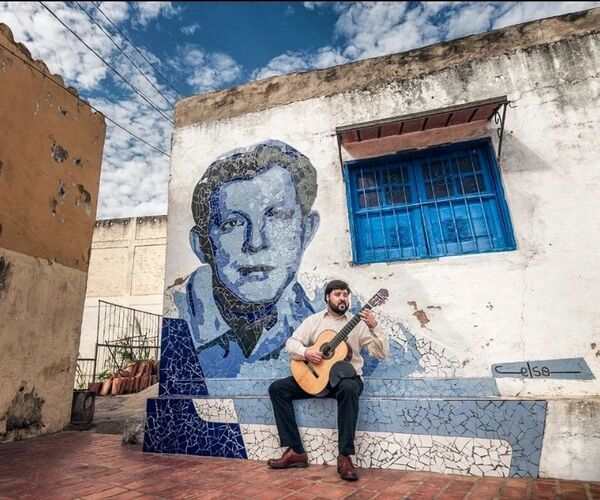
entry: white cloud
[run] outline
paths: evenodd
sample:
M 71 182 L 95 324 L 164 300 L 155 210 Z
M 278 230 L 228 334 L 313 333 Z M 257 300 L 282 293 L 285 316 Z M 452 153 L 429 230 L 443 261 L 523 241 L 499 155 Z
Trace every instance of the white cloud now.
M 440 30 L 435 25 L 429 15 L 425 12 L 423 4 L 418 4 L 411 8 L 409 3 L 405 2 L 392 3 L 388 2 L 376 3 L 358 3 L 348 6 L 340 15 L 335 28 L 337 36 L 344 41 L 343 54 L 352 59 L 360 59 L 409 50 L 415 47 L 433 43 L 439 38 Z
M 167 188 L 169 168 L 169 158 L 152 149 L 135 139 L 129 134 L 109 122 L 107 126 L 107 132 L 102 169 L 99 197 L 98 218 L 110 218 L 162 214 L 167 213 Z M 116 121 L 148 142 L 158 146 L 167 153 L 171 130 L 171 126 L 167 121 L 147 112 L 140 102 L 133 99 L 114 102 L 102 99 L 92 100 L 92 104 L 102 110 Z
M 193 86 L 196 92 L 203 92 L 217 90 L 222 88 L 238 79 L 242 73 L 242 67 L 236 61 L 226 54 L 215 52 L 207 52 L 199 47 L 193 46 L 187 46 L 183 51 L 183 66 L 188 69 L 189 74 L 186 80 L 189 85 Z
M 173 17 L 179 13 L 181 9 L 173 6 L 172 2 L 145 1 L 147 2 L 135 2 L 135 6 L 138 14 L 132 19 L 135 25 L 138 25 L 144 28 L 152 21 L 161 16 L 168 18 Z
M 593 8 L 600 5 L 600 2 L 392 2 L 359 2 L 345 5 L 341 10 L 335 29 L 343 54 L 352 59 L 360 59 L 409 50 L 431 44 L 493 29 L 560 14 Z
M 129 17 L 130 13 L 129 7 L 130 3 L 128 2 L 118 2 L 109 1 L 105 2 L 100 2 L 99 7 L 102 11 L 104 13 L 116 24 L 120 23 L 124 21 Z M 103 19 L 102 15 L 100 18 Z
M 537 19 L 559 15 L 571 12 L 581 11 L 600 6 L 600 2 L 510 2 L 510 7 L 497 18 L 493 23 L 493 28 L 499 28 Z
M 255 71 L 252 76 L 252 80 L 258 80 L 281 74 L 291 73 L 305 70 L 311 67 L 306 58 L 299 54 L 290 52 L 288 53 L 282 54 L 270 60 L 266 66 Z
M 452 15 L 446 23 L 447 29 L 447 38 L 452 39 L 459 38 L 469 34 L 486 31 L 490 29 L 493 18 L 497 10 L 492 4 L 480 3 L 473 3 L 469 4 L 463 8 L 457 10 L 455 15 Z
M 192 35 L 196 32 L 201 29 L 201 25 L 199 23 L 195 23 L 190 25 L 184 26 L 181 28 L 181 32 L 184 34 L 189 36 Z
M 321 1 L 323 2 L 315 1 L 306 1 L 302 3 L 304 4 L 302 5 L 306 8 L 305 9 L 313 11 L 317 8 L 325 7 L 326 6 L 331 5 L 331 2 L 327 2 Z
M 36 58 L 43 60 L 52 72 L 60 74 L 77 83 L 78 90 L 89 90 L 97 88 L 109 70 L 101 61 L 59 23 L 51 14 L 38 4 L 33 2 L 2 2 L 0 6 L 1 20 L 11 28 L 16 39 L 24 43 Z M 89 21 L 83 12 L 68 7 L 62 2 L 48 4 L 58 17 L 69 26 L 77 26 L 77 34 L 104 57 L 109 57 L 112 51 L 106 42 L 105 35 Z

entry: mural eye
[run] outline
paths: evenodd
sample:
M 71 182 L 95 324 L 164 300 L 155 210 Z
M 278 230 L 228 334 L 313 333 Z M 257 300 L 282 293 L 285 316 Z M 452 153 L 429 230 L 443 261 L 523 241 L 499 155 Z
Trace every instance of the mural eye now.
M 223 231 L 227 231 L 231 230 L 236 227 L 245 225 L 244 224 L 244 220 L 239 218 L 233 218 L 225 220 L 221 225 L 220 228 Z
M 293 216 L 295 212 L 293 209 L 271 207 L 266 211 L 266 215 L 271 218 L 278 219 L 289 219 Z

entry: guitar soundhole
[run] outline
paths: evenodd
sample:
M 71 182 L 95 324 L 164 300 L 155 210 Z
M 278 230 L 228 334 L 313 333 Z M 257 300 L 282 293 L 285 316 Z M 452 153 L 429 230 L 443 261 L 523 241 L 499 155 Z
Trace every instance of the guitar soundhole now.
M 330 359 L 333 355 L 335 351 L 335 349 L 330 346 L 330 345 L 326 343 L 321 346 L 320 350 L 323 355 L 324 359 Z

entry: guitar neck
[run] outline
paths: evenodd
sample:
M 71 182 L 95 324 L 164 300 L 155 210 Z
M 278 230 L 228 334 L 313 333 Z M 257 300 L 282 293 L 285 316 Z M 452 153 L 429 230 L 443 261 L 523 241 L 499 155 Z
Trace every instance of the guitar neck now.
M 336 347 L 342 342 L 346 339 L 353 329 L 358 325 L 361 320 L 360 313 L 367 309 L 371 309 L 370 304 L 367 304 L 363 307 L 362 307 L 358 314 L 354 315 L 351 319 L 336 335 L 329 343 L 333 349 Z

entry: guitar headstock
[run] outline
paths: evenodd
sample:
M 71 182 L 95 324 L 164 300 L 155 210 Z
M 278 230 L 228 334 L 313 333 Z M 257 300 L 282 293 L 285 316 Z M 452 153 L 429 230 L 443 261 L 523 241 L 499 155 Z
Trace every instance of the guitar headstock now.
M 388 300 L 389 294 L 388 290 L 383 288 L 382 288 L 369 300 L 368 305 L 372 307 L 374 307 L 379 306 L 383 304 Z

